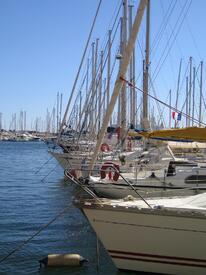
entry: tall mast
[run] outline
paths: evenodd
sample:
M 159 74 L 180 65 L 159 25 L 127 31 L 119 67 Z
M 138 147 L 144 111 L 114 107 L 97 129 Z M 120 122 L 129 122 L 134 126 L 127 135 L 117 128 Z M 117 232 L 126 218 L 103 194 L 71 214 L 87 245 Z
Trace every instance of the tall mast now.
M 191 117 L 191 103 L 192 87 L 192 57 L 190 57 L 189 62 L 190 66 L 189 77 L 189 97 L 188 101 L 189 109 L 188 107 L 189 116 L 190 118 Z M 190 119 L 189 117 L 188 121 L 188 126 L 190 126 Z
M 149 127 L 148 112 L 148 87 L 149 63 L 149 59 L 150 41 L 150 0 L 147 0 L 147 4 L 146 23 L 146 44 L 145 55 L 145 59 L 143 77 L 143 92 L 144 90 L 143 97 L 143 128 L 146 129 Z
M 172 112 L 171 105 L 171 88 L 169 91 L 169 107 L 170 105 L 169 112 L 169 128 L 171 128 L 171 110 Z
M 188 127 L 188 81 L 189 83 L 188 77 L 186 77 L 186 127 Z
M 121 116 L 121 129 L 120 133 L 121 145 L 123 151 L 125 148 L 125 141 L 126 123 L 126 84 L 124 83 L 121 90 L 121 113 L 120 118 Z M 127 39 L 127 10 L 128 2 L 127 0 L 123 0 L 123 19 L 122 42 L 122 53 L 124 53 L 126 47 Z
M 98 91 L 99 89 L 98 100 L 99 100 L 98 103 L 98 131 L 99 133 L 101 123 L 102 113 L 103 110 L 102 105 L 102 82 L 103 66 L 103 51 L 101 51 L 100 60 L 100 70 L 99 83 L 99 87 Z
M 131 34 L 122 57 L 122 61 L 120 67 L 120 68 L 115 84 L 113 92 L 111 97 L 110 102 L 105 115 L 103 121 L 101 129 L 99 133 L 97 143 L 94 152 L 90 165 L 89 169 L 90 171 L 92 170 L 98 154 L 101 145 L 103 140 L 106 128 L 107 127 L 116 102 L 118 96 L 121 89 L 123 85 L 123 80 L 120 78 L 125 77 L 130 60 L 134 47 L 136 39 L 142 19 L 143 15 L 147 2 L 147 0 L 140 0 L 139 6 L 136 15 L 131 33 Z
M 133 53 L 130 63 L 130 82 L 134 85 L 130 86 L 130 93 L 129 91 L 130 99 L 130 124 L 134 127 L 135 127 L 136 107 L 136 99 L 135 82 L 135 50 L 134 48 Z M 129 5 L 129 35 L 130 35 L 132 27 L 132 15 L 133 5 Z
M 91 79 L 92 83 L 92 100 L 90 110 L 90 117 L 89 121 L 90 125 L 90 134 L 92 134 L 92 132 L 94 121 L 94 103 L 95 99 L 94 101 L 95 91 L 95 77 L 96 79 L 95 72 L 95 44 L 93 41 L 92 46 L 92 81 Z
M 80 73 L 84 60 L 90 40 L 95 24 L 99 11 L 101 4 L 102 0 L 100 0 L 97 8 L 93 22 L 91 28 L 86 44 L 83 54 L 78 70 L 74 83 L 72 89 L 69 99 L 62 121 L 60 128 L 59 134 L 58 136 L 58 140 L 60 139 L 61 133 L 64 126 L 66 122 L 67 115 L 69 110 L 73 95 L 75 91 L 77 83 Z
M 120 20 L 120 67 L 121 65 L 121 57 L 123 53 L 123 48 L 122 50 L 123 44 L 122 40 L 123 38 L 123 17 L 121 17 Z M 118 97 L 118 106 L 117 121 L 117 125 L 120 126 L 121 124 L 121 92 Z
M 107 99 L 106 103 L 107 102 L 106 106 L 110 105 L 109 104 L 110 94 L 110 81 L 111 75 L 110 77 L 111 71 L 111 32 L 113 31 L 109 30 L 108 35 L 108 53 L 107 68 Z
M 24 111 L 24 131 L 26 131 L 26 111 Z
M 80 88 L 79 95 L 79 113 L 77 122 L 77 126 L 79 122 L 79 129 L 76 130 L 79 131 L 80 131 L 81 127 L 81 118 L 82 104 L 82 91 Z
M 63 96 L 61 92 L 60 97 L 60 102 L 59 115 L 59 124 L 58 128 L 59 130 L 61 125 L 62 111 L 62 98 Z
M 98 103 L 97 105 L 98 100 L 97 99 L 98 95 L 98 91 L 97 82 L 98 84 L 97 75 L 97 68 L 98 54 L 98 50 L 99 38 L 97 38 L 96 41 L 95 56 L 94 73 L 94 90 L 95 94 L 94 101 L 94 111 L 95 109 L 93 124 L 92 126 L 93 128 L 96 123 L 97 116 L 98 110 L 97 112 Z M 95 127 L 94 132 L 94 136 L 97 132 L 97 129 Z
M 89 59 L 87 59 L 87 63 L 86 76 L 86 98 L 87 99 L 89 95 L 89 89 L 88 91 L 89 83 Z M 86 109 L 85 112 L 85 126 L 86 130 L 88 126 L 88 111 L 90 110 Z M 85 103 L 88 101 L 86 100 L 86 101 Z
M 56 131 L 58 134 L 59 128 L 59 91 L 57 94 L 57 105 L 56 120 Z
M 181 58 L 179 67 L 178 80 L 177 85 L 176 96 L 176 100 L 175 107 L 177 110 L 178 106 L 179 92 L 180 83 L 181 71 L 182 64 L 182 60 Z M 175 119 L 175 129 L 177 126 L 177 122 Z
M 200 96 L 199 111 L 199 127 L 201 126 L 202 112 L 202 81 L 203 67 L 203 61 L 201 61 L 201 65 L 200 76 Z
M 192 98 L 193 96 L 192 109 L 192 126 L 194 126 L 194 113 L 195 99 L 195 84 L 196 70 L 194 66 L 193 68 L 193 94 Z

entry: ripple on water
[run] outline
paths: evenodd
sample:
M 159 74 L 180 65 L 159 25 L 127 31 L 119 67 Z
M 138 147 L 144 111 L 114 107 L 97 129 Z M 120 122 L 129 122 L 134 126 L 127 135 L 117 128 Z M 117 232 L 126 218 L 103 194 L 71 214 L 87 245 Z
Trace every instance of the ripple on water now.
M 86 275 L 97 274 L 116 274 L 116 270 L 106 252 L 101 248 L 100 252 L 101 256 L 100 263 L 101 266 L 98 273 L 96 266 L 96 238 L 90 226 L 81 212 L 73 207 L 72 200 L 74 186 L 65 184 L 63 177 L 63 172 L 54 159 L 48 154 L 46 145 L 41 142 L 0 142 L 0 185 L 1 189 L 0 196 L 0 258 L 4 257 L 41 228 L 42 226 L 50 221 L 65 207 L 69 206 L 68 212 L 57 220 L 28 243 L 23 249 L 18 251 L 1 264 L 0 275 L 27 274 L 39 274 L 43 275 L 70 274 Z M 89 263 L 85 267 L 77 268 L 43 268 L 39 271 L 39 265 L 38 260 L 43 258 L 48 254 L 53 253 L 78 253 L 89 259 Z

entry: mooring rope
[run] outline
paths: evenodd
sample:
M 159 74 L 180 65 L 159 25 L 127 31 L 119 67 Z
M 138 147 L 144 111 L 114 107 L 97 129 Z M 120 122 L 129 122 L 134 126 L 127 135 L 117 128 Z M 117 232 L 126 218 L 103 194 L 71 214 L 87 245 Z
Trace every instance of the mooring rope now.
M 52 168 L 41 180 L 41 182 L 45 182 L 44 181 L 50 174 L 54 172 L 59 165 L 59 164 L 58 162 L 55 166 L 55 167 Z
M 50 158 L 40 166 L 41 167 L 37 169 L 34 174 L 35 174 L 39 173 L 42 168 L 47 164 L 48 164 L 48 163 L 52 158 L 53 160 L 53 156 L 50 156 Z
M 27 244 L 34 238 L 38 235 L 50 225 L 66 212 L 67 210 L 71 209 L 71 205 L 65 208 L 60 212 L 51 220 L 46 224 L 44 224 L 41 228 L 28 238 L 27 239 L 22 242 L 24 243 L 22 243 L 9 253 L 0 260 L 0 263 L 4 262 L 7 259 L 16 252 L 21 249 Z

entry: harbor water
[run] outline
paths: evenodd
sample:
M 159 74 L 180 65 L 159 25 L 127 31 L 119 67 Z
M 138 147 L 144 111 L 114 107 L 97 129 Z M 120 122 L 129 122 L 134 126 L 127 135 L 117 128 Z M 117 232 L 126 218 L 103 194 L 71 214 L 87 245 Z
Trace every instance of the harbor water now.
M 2 259 L 17 248 L 25 241 L 53 219 L 64 209 L 69 206 L 68 210 L 29 242 L 6 259 L 0 264 L 0 274 L 40 274 L 42 275 L 55 274 L 126 274 L 127 273 L 117 271 L 108 255 L 100 243 L 99 252 L 99 266 L 98 261 L 96 245 L 96 236 L 86 219 L 80 211 L 73 206 L 72 201 L 74 194 L 74 186 L 64 181 L 63 171 L 54 159 L 49 155 L 47 146 L 42 142 L 0 142 L 0 233 L 0 259 Z M 50 254 L 56 253 L 77 253 L 88 259 L 88 262 L 81 267 L 58 267 L 40 268 L 38 261 Z

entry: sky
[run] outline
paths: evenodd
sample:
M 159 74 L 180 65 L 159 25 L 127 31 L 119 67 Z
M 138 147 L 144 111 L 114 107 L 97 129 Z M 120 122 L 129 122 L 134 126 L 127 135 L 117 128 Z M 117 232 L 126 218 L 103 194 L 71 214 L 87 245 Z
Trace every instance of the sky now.
M 11 119 L 12 113 L 19 113 L 21 109 L 27 111 L 27 120 L 35 119 L 38 116 L 46 116 L 46 108 L 52 109 L 55 103 L 57 92 L 63 93 L 64 106 L 68 98 L 71 88 L 74 81 L 92 22 L 97 7 L 98 1 L 92 0 L 85 1 L 85 0 L 76 1 L 68 0 L 0 0 L 0 34 L 1 38 L 0 49 L 0 110 L 3 114 L 4 121 L 8 124 Z M 110 7 L 109 2 L 102 5 L 108 13 Z M 107 19 L 111 20 L 109 14 Z
M 12 115 L 22 110 L 27 112 L 27 124 L 29 128 L 36 117 L 45 118 L 47 108 L 51 111 L 55 104 L 57 92 L 63 93 L 63 105 L 64 109 L 68 100 L 81 59 L 96 9 L 99 1 L 95 0 L 81 0 L 77 1 L 69 0 L 0 0 L 0 111 L 3 115 L 3 126 L 9 127 Z M 167 59 L 162 65 L 154 83 L 157 95 L 162 99 L 166 99 L 169 89 L 175 92 L 180 59 L 183 59 L 183 72 L 186 67 L 190 56 L 194 57 L 194 64 L 198 65 L 201 60 L 205 60 L 206 48 L 205 32 L 206 20 L 205 16 L 206 0 L 151 0 L 151 46 L 155 40 L 165 12 L 169 5 L 176 4 L 163 38 L 160 42 L 151 55 L 151 70 L 154 71 L 164 52 L 165 46 L 180 15 L 182 7 L 187 4 L 189 8 L 180 27 L 176 37 L 171 44 L 171 49 L 168 54 Z M 103 0 L 100 12 L 92 39 L 104 39 L 118 4 L 120 0 Z M 137 39 L 143 44 L 145 26 Z M 138 0 L 131 1 L 136 5 Z

